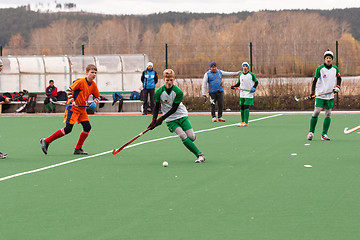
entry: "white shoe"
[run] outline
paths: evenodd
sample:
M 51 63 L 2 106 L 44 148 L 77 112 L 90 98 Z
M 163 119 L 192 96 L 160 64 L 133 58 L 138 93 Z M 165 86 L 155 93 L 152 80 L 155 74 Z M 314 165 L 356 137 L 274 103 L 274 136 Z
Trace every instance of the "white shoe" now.
M 217 122 L 217 120 L 215 116 L 213 119 L 212 117 L 212 122 Z
M 198 159 L 194 161 L 196 162 L 194 163 L 201 163 L 205 162 L 205 158 L 206 159 L 204 155 L 203 154 L 199 154 Z
M 310 140 L 312 140 L 314 135 L 314 133 L 313 132 L 309 132 L 308 136 L 307 134 L 307 139 Z
M 321 140 L 326 141 L 330 141 L 330 138 L 325 134 L 321 136 Z

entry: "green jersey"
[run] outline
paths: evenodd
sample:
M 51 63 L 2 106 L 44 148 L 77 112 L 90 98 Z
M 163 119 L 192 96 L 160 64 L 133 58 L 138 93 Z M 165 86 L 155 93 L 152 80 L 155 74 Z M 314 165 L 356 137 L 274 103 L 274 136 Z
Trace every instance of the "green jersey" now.
M 316 86 L 316 95 L 323 94 L 328 92 L 332 92 L 331 93 L 316 97 L 318 98 L 326 100 L 333 99 L 334 97 L 333 89 L 336 85 L 337 77 L 340 76 L 339 70 L 336 66 L 332 65 L 329 69 L 323 64 L 316 69 L 315 76 L 313 76 L 317 79 Z
M 179 119 L 183 117 L 188 116 L 188 112 L 186 108 L 183 104 L 182 101 L 183 97 L 183 93 L 181 89 L 178 86 L 174 85 L 173 86 L 169 91 L 166 90 L 165 85 L 163 85 L 155 91 L 154 99 L 156 103 L 161 103 L 161 108 L 164 115 L 172 108 L 174 102 L 175 103 L 180 103 L 179 107 L 178 108 L 175 113 L 174 113 L 164 120 L 168 122 Z

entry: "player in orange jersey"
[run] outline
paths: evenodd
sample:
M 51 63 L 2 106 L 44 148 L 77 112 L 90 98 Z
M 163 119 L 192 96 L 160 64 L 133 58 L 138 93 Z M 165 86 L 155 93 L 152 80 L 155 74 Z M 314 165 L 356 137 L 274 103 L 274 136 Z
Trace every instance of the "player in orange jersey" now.
M 68 97 L 65 113 L 64 123 L 66 123 L 65 128 L 60 129 L 47 138 L 41 138 L 40 141 L 44 153 L 47 154 L 47 150 L 50 143 L 59 138 L 64 136 L 72 131 L 73 126 L 75 122 L 79 123 L 83 126 L 83 130 L 80 135 L 79 139 L 75 148 L 74 153 L 76 155 L 87 155 L 87 152 L 83 152 L 82 146 L 89 134 L 91 127 L 87 113 L 85 107 L 78 107 L 78 105 L 85 105 L 90 95 L 92 95 L 95 97 L 93 102 L 91 102 L 89 106 L 91 109 L 95 109 L 96 105 L 99 101 L 100 94 L 96 84 L 93 80 L 95 79 L 97 73 L 97 69 L 95 65 L 91 64 L 86 67 L 86 77 L 82 78 L 76 79 L 71 86 L 67 89 Z

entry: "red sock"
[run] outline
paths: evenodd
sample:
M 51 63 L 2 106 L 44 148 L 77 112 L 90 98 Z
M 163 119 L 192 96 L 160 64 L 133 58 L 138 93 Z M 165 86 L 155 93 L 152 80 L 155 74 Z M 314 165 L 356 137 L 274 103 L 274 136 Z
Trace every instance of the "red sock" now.
M 88 137 L 89 133 L 90 132 L 86 132 L 83 130 L 80 135 L 78 142 L 75 149 L 79 149 L 83 147 L 82 146 L 87 137 Z
M 59 138 L 64 136 L 65 134 L 64 129 L 60 129 L 58 130 L 50 136 L 44 140 L 48 143 L 50 143 Z

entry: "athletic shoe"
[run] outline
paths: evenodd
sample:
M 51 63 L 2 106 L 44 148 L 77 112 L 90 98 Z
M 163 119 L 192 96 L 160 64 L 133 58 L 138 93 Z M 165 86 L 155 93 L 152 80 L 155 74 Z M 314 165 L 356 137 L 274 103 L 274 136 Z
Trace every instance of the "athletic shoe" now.
M 78 149 L 75 149 L 74 151 L 74 155 L 88 155 L 87 151 L 86 153 L 82 148 Z
M 8 155 L 9 154 L 0 152 L 0 159 L 5 159 Z
M 241 127 L 249 126 L 248 125 L 248 123 L 242 122 L 236 126 Z
M 307 136 L 307 140 L 312 140 L 313 139 L 314 133 L 313 132 L 309 132 Z
M 216 117 L 213 117 L 212 120 L 212 122 L 217 122 L 217 121 Z
M 225 122 L 225 119 L 221 118 L 218 118 L 218 121 L 221 122 Z
M 321 140 L 326 141 L 330 141 L 330 138 L 325 134 L 321 136 Z
M 44 154 L 47 154 L 47 150 L 49 145 L 50 144 L 46 142 L 45 139 L 46 138 L 42 138 L 41 137 L 40 142 L 42 146 L 42 152 L 43 150 Z
M 195 162 L 196 163 L 201 163 L 205 162 L 205 158 L 206 159 L 204 155 L 203 154 L 199 154 L 198 157 L 197 161 L 196 159 Z

